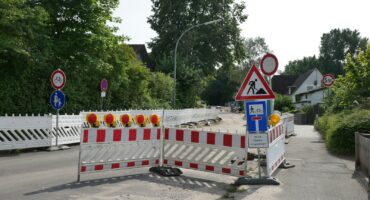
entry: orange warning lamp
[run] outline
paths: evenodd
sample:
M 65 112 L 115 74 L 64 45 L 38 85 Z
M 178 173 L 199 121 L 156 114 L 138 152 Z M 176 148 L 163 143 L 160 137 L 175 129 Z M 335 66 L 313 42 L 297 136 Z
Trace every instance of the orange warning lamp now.
M 140 126 L 141 127 L 145 127 L 146 125 L 146 119 L 145 115 L 141 114 L 139 114 L 135 116 L 135 118 L 136 124 Z
M 131 115 L 129 114 L 124 114 L 120 116 L 120 122 L 126 127 L 131 127 L 133 122 L 132 119 Z
M 105 121 L 106 126 L 111 127 L 116 127 L 117 125 L 116 119 L 115 115 L 114 115 L 110 113 L 106 114 L 105 114 L 103 118 L 104 118 L 104 123 Z
M 269 125 L 270 125 L 274 126 L 280 122 L 280 115 L 276 113 L 275 113 L 271 115 L 270 116 Z
M 100 126 L 99 118 L 97 114 L 95 113 L 88 113 L 86 116 L 86 120 L 88 124 L 92 127 L 97 128 Z
M 159 116 L 156 114 L 151 114 L 149 117 L 149 119 L 151 123 L 154 127 L 156 127 L 160 125 L 160 116 Z

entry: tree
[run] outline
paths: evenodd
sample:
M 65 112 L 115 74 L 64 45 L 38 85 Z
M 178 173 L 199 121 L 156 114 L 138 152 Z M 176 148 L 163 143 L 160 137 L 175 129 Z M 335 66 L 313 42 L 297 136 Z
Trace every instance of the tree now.
M 261 60 L 263 56 L 267 53 L 272 53 L 272 52 L 266 43 L 264 38 L 260 37 L 255 37 L 257 38 L 248 38 L 244 40 L 244 44 L 246 53 L 246 56 L 241 64 L 239 68 L 240 71 L 235 74 L 238 81 L 241 84 L 250 68 L 251 68 L 253 64 L 257 66 L 258 67 Z
M 61 68 L 67 74 L 67 82 L 63 90 L 66 95 L 66 103 L 61 112 L 77 113 L 83 110 L 95 110 L 100 109 L 100 93 L 99 84 L 101 79 L 106 78 L 109 82 L 109 88 L 104 103 L 104 109 L 118 109 L 138 107 L 147 108 L 164 107 L 168 106 L 168 96 L 167 87 L 173 84 L 170 77 L 162 74 L 152 73 L 139 61 L 131 48 L 125 44 L 125 36 L 115 36 L 116 28 L 109 26 L 107 22 L 118 21 L 112 17 L 113 10 L 118 4 L 118 0 L 92 1 L 87 0 L 77 1 L 59 1 L 8 0 L 0 2 L 0 80 L 0 115 L 7 113 L 49 113 L 53 111 L 49 103 L 50 95 L 53 89 L 50 84 L 50 73 L 57 68 Z M 160 80 L 156 80 L 159 84 L 154 87 L 155 91 L 149 90 L 156 76 Z
M 307 71 L 316 67 L 320 67 L 321 65 L 319 59 L 317 59 L 315 55 L 314 56 L 306 57 L 300 60 L 289 61 L 289 63 L 285 66 L 285 70 L 283 73 L 283 74 L 288 75 L 298 75 L 307 72 Z
M 344 67 L 347 53 L 348 55 L 349 53 L 352 57 L 357 55 L 357 50 L 365 50 L 368 43 L 368 38 L 362 38 L 357 30 L 353 31 L 347 28 L 348 29 L 333 29 L 328 33 L 324 33 L 321 38 L 320 53 L 320 58 L 321 68 L 323 73 L 332 73 L 335 75 L 344 75 Z
M 333 85 L 331 90 L 332 94 L 330 100 L 330 110 L 335 112 L 340 111 L 346 109 L 350 109 L 360 104 L 366 105 L 368 102 L 367 98 L 370 97 L 370 45 L 368 45 L 366 52 L 358 51 L 357 55 L 353 59 L 350 54 L 347 55 L 345 67 L 345 75 L 338 78 Z
M 151 55 L 156 64 L 158 70 L 168 73 L 173 73 L 173 58 L 176 41 L 185 30 L 193 26 L 221 18 L 222 22 L 197 27 L 184 35 L 180 42 L 177 54 L 178 58 L 178 72 L 177 77 L 179 77 L 177 90 L 179 95 L 178 101 L 182 107 L 189 107 L 194 105 L 197 98 L 203 90 L 200 86 L 205 85 L 201 82 L 209 76 L 214 76 L 218 68 L 232 67 L 236 63 L 240 63 L 243 59 L 245 53 L 238 25 L 246 20 L 246 15 L 242 13 L 245 8 L 244 3 L 234 3 L 234 0 L 211 0 L 199 1 L 187 0 L 181 1 L 159 0 L 152 0 L 153 4 L 152 10 L 154 14 L 147 19 L 152 28 L 158 35 L 149 45 L 152 49 Z M 190 78 L 190 80 L 183 78 L 184 77 Z
M 336 76 L 340 75 L 344 75 L 344 67 L 346 59 L 346 55 L 349 54 L 353 57 L 357 55 L 357 50 L 365 50 L 368 42 L 368 38 L 360 36 L 360 33 L 356 30 L 353 31 L 349 29 L 333 29 L 328 33 L 324 33 L 321 38 L 320 53 L 318 59 L 314 56 L 306 57 L 300 60 L 290 61 L 285 67 L 284 74 L 294 75 L 298 75 L 307 71 L 314 68 L 318 68 L 321 73 L 331 73 Z
M 290 96 L 286 96 L 275 93 L 276 97 L 274 107 L 274 109 L 283 112 L 288 112 L 293 110 L 294 108 L 294 104 L 293 106 L 292 100 Z

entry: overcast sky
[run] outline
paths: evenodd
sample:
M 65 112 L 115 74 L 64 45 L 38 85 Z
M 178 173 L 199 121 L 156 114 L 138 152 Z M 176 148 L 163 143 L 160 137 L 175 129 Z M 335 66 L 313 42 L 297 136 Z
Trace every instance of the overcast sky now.
M 279 70 L 283 70 L 283 68 L 289 61 L 302 58 L 305 56 L 311 56 L 319 53 L 320 38 L 322 34 L 328 32 L 334 28 L 344 28 L 357 29 L 361 34 L 361 36 L 370 38 L 370 0 L 269 0 L 246 0 L 246 14 L 248 14 L 248 19 L 240 26 L 243 37 L 254 37 L 259 36 L 264 37 L 267 43 L 279 60 Z M 114 15 L 123 18 L 122 24 L 118 25 L 120 29 L 119 33 L 130 37 L 132 39 L 127 43 L 136 44 L 147 44 L 156 34 L 147 22 L 147 18 L 151 15 L 151 0 L 121 0 L 119 8 L 115 11 Z

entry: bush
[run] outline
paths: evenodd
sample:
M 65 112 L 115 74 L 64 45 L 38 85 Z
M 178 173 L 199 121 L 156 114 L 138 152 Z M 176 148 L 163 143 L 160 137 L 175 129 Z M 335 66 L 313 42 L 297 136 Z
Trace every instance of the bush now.
M 315 128 L 322 134 L 325 139 L 326 144 L 329 150 L 334 153 L 340 154 L 353 155 L 355 150 L 355 145 L 354 136 L 355 132 L 370 132 L 370 110 L 363 110 L 356 109 L 349 111 L 344 111 L 340 113 L 333 115 L 325 115 L 316 120 L 315 124 Z
M 291 97 L 290 96 L 286 96 L 275 93 L 276 97 L 274 105 L 274 109 L 280 111 L 285 112 L 289 112 L 293 110 L 294 110 L 294 108 Z

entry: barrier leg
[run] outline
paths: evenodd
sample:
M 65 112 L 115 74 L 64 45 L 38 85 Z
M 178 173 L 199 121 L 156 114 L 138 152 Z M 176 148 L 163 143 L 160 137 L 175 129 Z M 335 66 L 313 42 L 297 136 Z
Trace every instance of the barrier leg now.
M 164 121 L 164 109 L 162 114 L 163 118 L 161 130 L 161 138 L 160 157 L 160 161 L 159 166 L 150 168 L 149 171 L 157 174 L 163 176 L 180 176 L 182 173 L 181 169 L 164 166 L 164 158 L 165 140 L 165 129 L 163 121 Z

